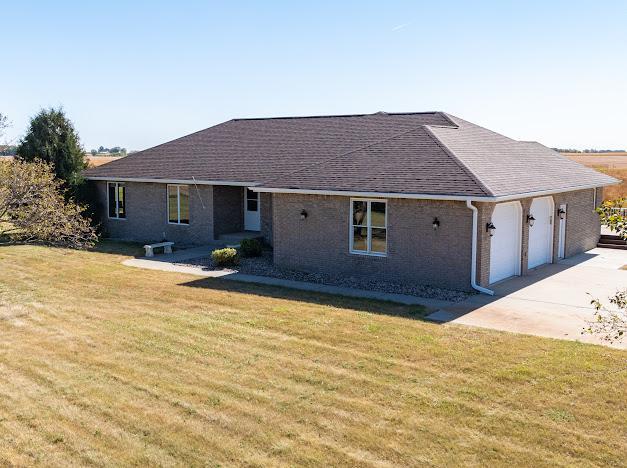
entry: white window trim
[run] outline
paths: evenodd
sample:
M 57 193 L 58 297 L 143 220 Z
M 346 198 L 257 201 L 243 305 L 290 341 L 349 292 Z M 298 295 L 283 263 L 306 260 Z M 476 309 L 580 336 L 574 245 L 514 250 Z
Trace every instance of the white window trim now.
M 184 186 L 188 187 L 188 194 L 189 192 L 189 185 L 185 184 L 167 184 L 166 196 L 167 218 L 167 223 L 171 225 L 176 225 L 187 226 L 191 223 L 188 222 L 186 223 L 180 221 L 180 216 L 181 212 L 180 205 L 180 187 Z M 170 221 L 170 212 L 169 195 L 170 187 L 177 187 L 177 222 Z M 191 203 L 190 204 L 190 219 L 191 217 Z M 191 196 L 189 201 L 191 202 Z
M 596 187 L 594 188 L 593 189 L 593 211 L 596 212 L 597 206 L 597 191 Z
M 357 255 L 373 256 L 378 257 L 387 257 L 388 253 L 388 216 L 387 199 L 370 198 L 350 198 L 349 221 L 349 253 Z M 384 228 L 386 232 L 386 236 L 385 253 L 379 252 L 371 252 L 371 246 L 372 236 L 371 232 L 372 228 L 371 221 L 371 211 L 370 202 L 385 203 L 385 224 Z M 360 201 L 367 202 L 367 222 L 366 226 L 367 230 L 367 235 L 368 251 L 356 250 L 353 249 L 354 226 L 353 223 L 353 202 Z
M 126 187 L 126 184 L 121 182 L 112 182 L 108 181 L 106 189 L 107 195 L 107 211 L 108 219 L 111 219 L 125 221 L 126 219 L 126 191 L 125 194 L 125 216 L 120 218 L 119 213 L 119 186 Z M 110 216 L 109 207 L 110 203 L 109 186 L 114 184 L 115 188 L 115 203 L 116 209 L 115 208 L 116 216 Z

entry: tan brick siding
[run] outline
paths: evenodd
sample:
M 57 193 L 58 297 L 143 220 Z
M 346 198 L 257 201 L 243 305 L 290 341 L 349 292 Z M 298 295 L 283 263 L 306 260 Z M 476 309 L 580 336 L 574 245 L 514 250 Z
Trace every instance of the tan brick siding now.
M 97 187 L 102 204 L 103 214 L 103 231 L 106 237 L 141 242 L 150 242 L 159 241 L 164 238 L 182 245 L 202 244 L 213 239 L 212 197 L 213 193 L 212 186 L 199 185 L 197 191 L 194 186 L 190 186 L 190 225 L 177 225 L 169 224 L 167 218 L 167 184 L 155 183 L 144 183 L 126 182 L 126 205 L 127 217 L 122 220 L 108 218 L 107 194 L 107 182 L 97 182 Z
M 260 212 L 261 220 L 261 234 L 264 240 L 268 245 L 273 246 L 273 194 L 269 193 L 261 193 L 260 196 L 261 214 Z
M 216 239 L 223 234 L 236 232 L 240 232 L 244 230 L 244 188 L 233 186 L 213 186 L 213 193 L 214 237 Z
M 594 189 L 562 193 L 554 195 L 556 212 L 560 204 L 567 204 L 565 243 L 565 256 L 569 257 L 578 253 L 584 252 L 597 246 L 600 234 L 600 222 L 598 213 L 594 211 L 596 207 L 594 204 Z M 554 244 L 554 258 L 557 259 L 558 247 L 558 218 L 555 223 Z M 598 206 L 602 201 L 602 190 L 598 190 L 596 200 Z
M 472 212 L 461 202 L 388 199 L 388 256 L 380 257 L 350 254 L 349 247 L 350 197 L 286 194 L 274 194 L 273 201 L 274 258 L 277 265 L 301 270 L 343 274 L 356 277 L 413 282 L 463 290 L 470 289 L 471 228 Z M 441 225 L 437 231 L 432 230 L 433 217 L 440 219 Z M 305 220 L 301 220 L 300 213 L 303 208 L 309 213 Z

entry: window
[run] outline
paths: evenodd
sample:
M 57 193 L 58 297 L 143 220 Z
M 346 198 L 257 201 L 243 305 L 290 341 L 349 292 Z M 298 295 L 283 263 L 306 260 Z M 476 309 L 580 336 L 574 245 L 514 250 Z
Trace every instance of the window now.
M 185 185 L 168 185 L 168 222 L 171 224 L 189 224 L 189 186 Z
M 246 191 L 246 207 L 247 211 L 251 212 L 255 212 L 259 210 L 258 209 L 259 193 L 253 191 L 247 188 Z
M 122 183 L 112 182 L 108 182 L 108 214 L 109 218 L 120 219 L 126 219 L 125 202 L 125 185 Z
M 366 254 L 384 256 L 387 252 L 387 226 L 386 201 L 381 200 L 355 199 L 351 199 L 351 216 L 350 249 L 351 253 Z

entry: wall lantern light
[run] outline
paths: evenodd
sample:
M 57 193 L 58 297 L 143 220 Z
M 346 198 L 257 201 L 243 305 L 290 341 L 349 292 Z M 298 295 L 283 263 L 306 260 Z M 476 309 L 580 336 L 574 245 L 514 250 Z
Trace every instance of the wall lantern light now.
M 564 209 L 560 207 L 558 210 L 558 215 L 561 220 L 565 219 L 566 211 Z
M 533 227 L 535 220 L 535 219 L 531 213 L 527 215 L 527 222 L 531 228 L 532 227 Z
M 300 216 L 301 220 L 305 220 L 307 218 L 308 214 L 306 210 L 304 209 L 302 209 L 300 213 Z
M 438 229 L 440 225 L 440 222 L 436 216 L 433 221 L 432 226 L 434 231 Z
M 489 234 L 490 237 L 494 236 L 494 232 L 496 228 L 494 224 L 492 222 L 488 222 L 486 225 L 486 230 Z

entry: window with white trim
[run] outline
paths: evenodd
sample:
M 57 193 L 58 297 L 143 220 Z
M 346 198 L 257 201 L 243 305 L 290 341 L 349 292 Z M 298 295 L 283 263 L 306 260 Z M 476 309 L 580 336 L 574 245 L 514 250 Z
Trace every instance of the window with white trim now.
M 114 219 L 125 219 L 126 217 L 125 203 L 126 199 L 125 194 L 125 186 L 123 183 L 113 182 L 108 182 L 108 217 Z
M 167 185 L 168 195 L 168 199 L 167 203 L 168 209 L 168 222 L 171 224 L 189 224 L 189 216 L 190 212 L 189 201 L 189 185 Z
M 351 199 L 351 218 L 350 241 L 350 253 L 384 256 L 387 252 L 387 201 L 378 199 Z

